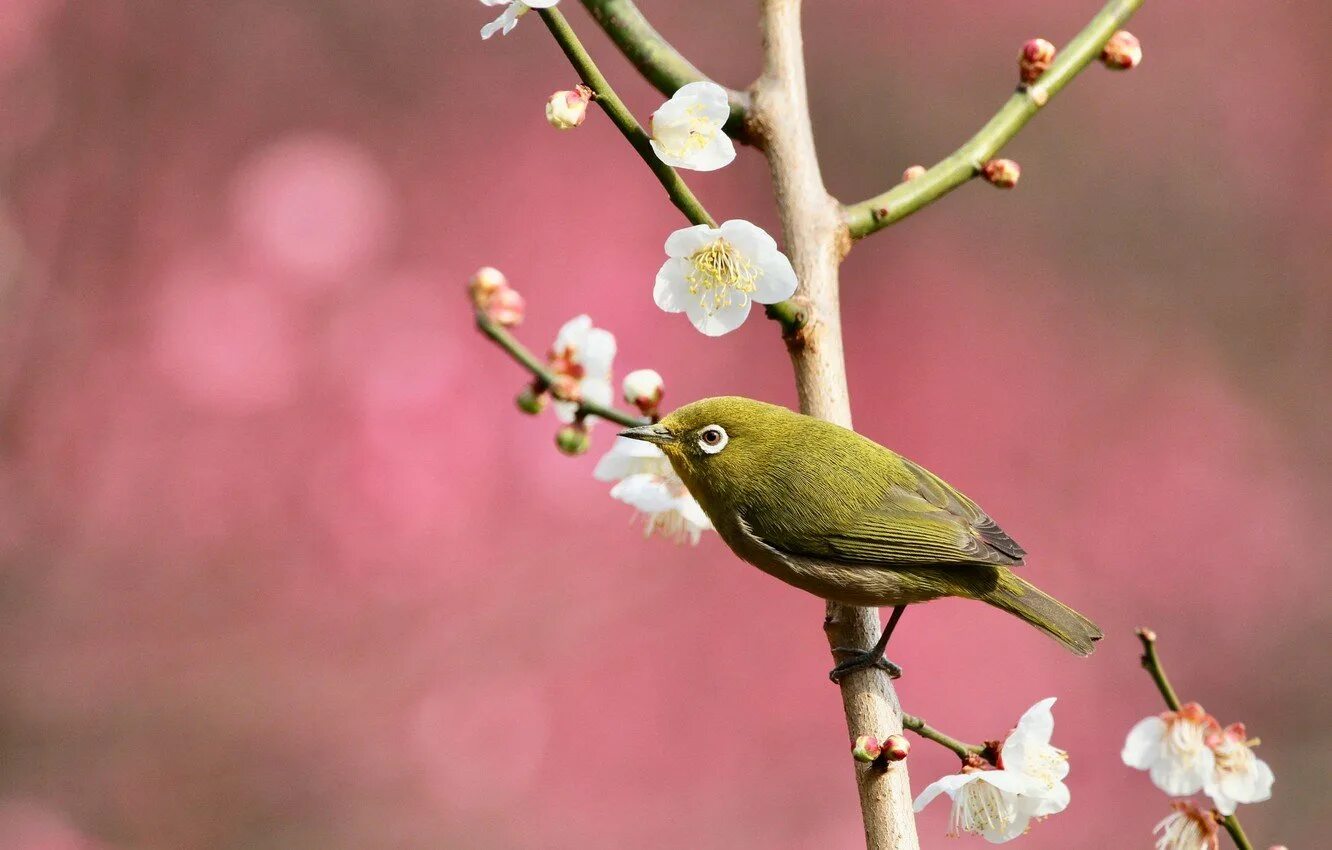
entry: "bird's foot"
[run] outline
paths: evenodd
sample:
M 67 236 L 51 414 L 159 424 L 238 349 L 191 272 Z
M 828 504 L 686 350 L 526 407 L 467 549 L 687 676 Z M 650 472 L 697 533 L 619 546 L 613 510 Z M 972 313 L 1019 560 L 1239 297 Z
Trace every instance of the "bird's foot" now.
M 839 683 L 841 678 L 851 673 L 861 670 L 875 668 L 885 671 L 891 679 L 897 679 L 903 674 L 900 667 L 887 659 L 881 654 L 874 652 L 845 647 L 836 647 L 831 651 L 835 654 L 850 655 L 848 659 L 836 665 L 829 673 L 830 680 L 835 683 Z

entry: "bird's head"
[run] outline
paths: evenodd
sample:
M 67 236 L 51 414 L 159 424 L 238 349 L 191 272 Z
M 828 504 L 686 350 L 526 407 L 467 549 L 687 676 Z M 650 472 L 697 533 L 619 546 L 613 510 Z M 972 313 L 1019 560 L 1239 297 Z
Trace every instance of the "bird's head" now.
M 706 504 L 709 495 L 763 477 L 766 460 L 773 448 L 787 443 L 793 436 L 793 428 L 801 417 L 785 408 L 741 397 L 718 397 L 700 400 L 676 409 L 658 423 L 621 431 L 621 436 L 651 442 L 660 448 L 695 497 Z

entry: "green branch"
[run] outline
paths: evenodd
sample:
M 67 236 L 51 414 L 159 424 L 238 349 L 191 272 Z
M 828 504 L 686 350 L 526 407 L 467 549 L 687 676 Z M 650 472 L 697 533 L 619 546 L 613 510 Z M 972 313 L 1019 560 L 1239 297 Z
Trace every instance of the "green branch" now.
M 672 202 L 691 223 L 717 227 L 716 222 L 693 194 L 675 169 L 663 162 L 652 148 L 649 136 L 623 103 L 595 64 L 562 14 L 555 7 L 538 10 L 548 28 L 586 86 L 592 89 L 596 101 L 661 182 Z M 807 313 L 789 301 L 767 306 L 766 315 L 781 325 L 789 345 L 800 338 L 799 333 L 807 321 Z
M 1111 0 L 1080 33 L 1061 49 L 1051 67 L 1034 83 L 1017 91 L 977 134 L 948 157 L 927 170 L 924 174 L 865 201 L 843 207 L 843 215 L 852 238 L 860 239 L 897 222 L 936 200 L 976 176 L 983 165 L 1011 140 L 1040 109 L 1094 59 L 1098 57 L 1111 35 L 1123 26 L 1144 0 Z
M 578 417 L 595 416 L 629 427 L 650 424 L 649 420 L 637 417 L 613 408 L 580 399 L 561 397 L 561 383 L 558 376 L 549 370 L 546 365 L 504 328 L 490 318 L 483 310 L 478 308 L 474 311 L 477 328 L 494 342 L 516 362 L 527 370 L 544 389 L 548 389 L 557 400 L 575 402 L 578 406 Z
M 668 97 L 685 84 L 711 80 L 660 35 L 631 0 L 582 0 L 584 6 L 623 54 L 656 89 Z M 727 133 L 741 142 L 753 144 L 757 141 L 748 133 L 745 121 L 750 102 L 748 92 L 726 89 L 732 113 L 725 127 Z
M 649 136 L 620 99 L 591 58 L 558 8 L 538 9 L 543 20 L 585 85 L 592 89 L 596 100 L 611 120 L 658 178 L 673 203 L 691 223 L 715 227 L 716 223 L 685 183 L 676 170 L 662 161 L 651 147 Z
M 901 717 L 903 727 L 922 737 L 935 742 L 954 752 L 961 759 L 965 762 L 972 757 L 982 757 L 986 749 L 985 747 L 966 743 L 953 738 L 929 726 L 923 719 L 909 714 L 903 713 Z
M 1182 705 L 1165 672 L 1156 650 L 1156 634 L 1152 629 L 1144 627 L 1136 630 L 1136 634 L 1141 642 L 1143 649 L 1141 660 L 1142 665 L 1152 678 L 1170 711 L 1179 711 Z M 1229 834 L 1239 850 L 1253 850 L 1253 846 L 1247 837 L 1236 815 L 1222 817 L 1215 813 L 1219 821 Z

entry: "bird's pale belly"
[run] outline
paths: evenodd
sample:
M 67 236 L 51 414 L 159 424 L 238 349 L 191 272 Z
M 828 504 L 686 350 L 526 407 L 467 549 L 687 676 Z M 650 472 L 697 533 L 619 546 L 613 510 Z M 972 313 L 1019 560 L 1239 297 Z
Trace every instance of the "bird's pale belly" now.
M 743 521 L 737 518 L 730 522 L 713 522 L 720 536 L 738 556 L 778 579 L 822 598 L 846 604 L 870 607 L 883 607 L 918 603 L 949 595 L 962 595 L 944 568 L 915 566 L 896 568 L 865 566 L 846 566 L 790 556 L 780 553 L 752 534 Z

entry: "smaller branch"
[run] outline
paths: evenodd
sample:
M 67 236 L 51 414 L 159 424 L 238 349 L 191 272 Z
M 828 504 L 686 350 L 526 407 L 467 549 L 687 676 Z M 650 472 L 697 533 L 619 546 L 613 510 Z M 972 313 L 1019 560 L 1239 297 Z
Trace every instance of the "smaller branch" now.
M 589 55 L 560 11 L 553 7 L 538 10 L 543 20 L 585 85 L 592 89 L 596 100 L 611 120 L 658 178 L 673 203 L 691 223 L 716 227 L 716 222 L 694 195 L 674 168 L 661 161 L 651 146 L 649 136 L 620 99 Z
M 584 6 L 625 56 L 656 89 L 668 97 L 688 82 L 712 81 L 659 34 L 631 0 L 582 0 Z M 743 143 L 757 144 L 746 128 L 746 116 L 750 106 L 750 98 L 747 92 L 727 89 L 731 113 L 725 128 L 727 133 Z
M 1169 709 L 1173 711 L 1179 711 L 1182 705 L 1167 677 L 1156 650 L 1156 634 L 1151 628 L 1141 627 L 1135 632 L 1143 647 L 1141 662 L 1155 683 Z M 1226 830 L 1239 850 L 1253 850 L 1253 846 L 1247 837 L 1236 815 L 1232 814 L 1218 819 Z
M 983 757 L 987 747 L 966 743 L 953 738 L 928 725 L 923 719 L 909 714 L 902 713 L 902 723 L 904 728 L 909 729 L 923 738 L 933 741 L 950 750 L 965 762 L 974 757 Z
M 985 163 L 1010 141 L 1045 104 L 1100 54 L 1111 35 L 1125 23 L 1145 0 L 1111 0 L 1059 53 L 1051 67 L 1035 82 L 1018 90 L 976 135 L 948 157 L 927 170 L 924 174 L 865 201 L 843 207 L 843 215 L 851 236 L 857 240 L 891 225 L 924 207 L 976 176 Z
M 577 416 L 594 416 L 629 427 L 650 424 L 649 420 L 631 415 L 614 408 L 579 399 L 562 398 L 560 394 L 560 380 L 536 356 L 505 329 L 495 322 L 481 309 L 475 309 L 475 319 L 478 329 L 494 342 L 516 362 L 524 368 L 558 400 L 575 402 L 578 406 Z

